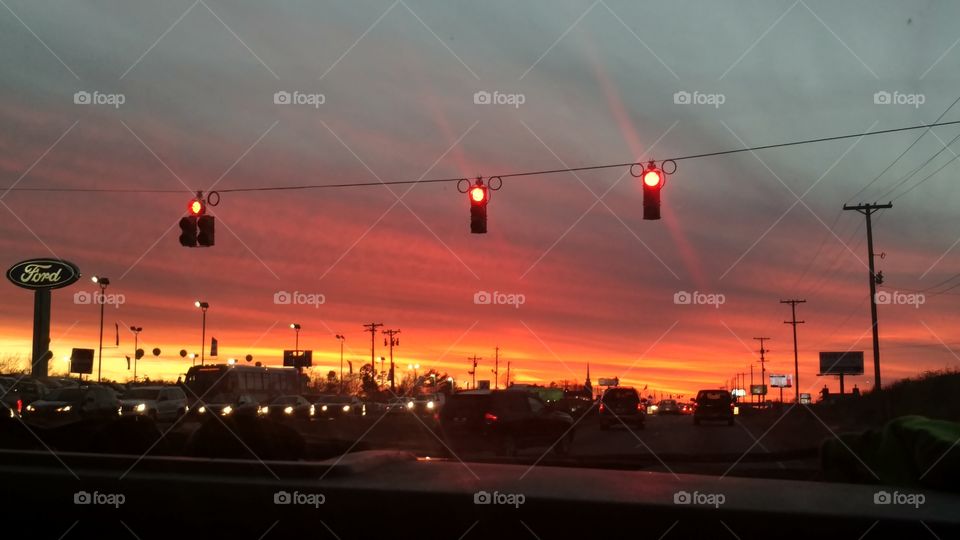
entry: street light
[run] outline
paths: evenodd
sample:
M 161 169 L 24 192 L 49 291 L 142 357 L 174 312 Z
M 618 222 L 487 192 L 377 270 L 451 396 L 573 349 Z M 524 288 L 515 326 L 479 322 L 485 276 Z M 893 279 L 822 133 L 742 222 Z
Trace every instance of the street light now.
M 338 334 L 334 337 L 340 342 L 340 378 L 339 376 L 340 384 L 340 394 L 344 393 L 343 392 L 343 351 L 345 336 Z
M 130 326 L 130 330 L 135 334 L 134 364 L 134 383 L 137 379 L 137 362 L 139 358 L 138 350 L 139 350 L 138 344 L 138 340 L 139 334 L 142 330 L 142 327 Z
M 209 307 L 208 303 L 204 301 L 196 300 L 194 303 L 195 307 L 202 309 L 202 327 L 201 350 L 201 365 L 205 364 L 204 363 L 205 351 L 205 327 L 206 313 Z
M 102 354 L 103 332 L 104 311 L 105 299 L 105 291 L 110 282 L 109 278 L 94 275 L 91 279 L 92 282 L 99 285 L 101 290 L 99 298 L 100 308 L 99 344 L 98 357 L 98 382 L 101 382 L 102 364 Z
M 414 385 L 416 385 L 417 379 L 417 371 L 420 367 L 420 366 L 419 362 L 415 364 L 408 364 L 408 369 L 413 370 L 414 372 Z
M 297 356 L 299 355 L 299 332 L 301 328 L 301 325 L 297 323 L 290 323 L 290 328 L 295 330 L 295 346 L 294 355 Z

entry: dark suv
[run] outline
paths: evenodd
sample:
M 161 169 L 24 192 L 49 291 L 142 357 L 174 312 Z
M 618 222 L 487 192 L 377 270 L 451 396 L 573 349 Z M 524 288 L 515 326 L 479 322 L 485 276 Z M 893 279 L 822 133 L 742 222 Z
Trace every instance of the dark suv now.
M 638 429 L 644 429 L 646 412 L 638 393 L 634 388 L 618 387 L 616 388 L 608 388 L 601 397 L 598 409 L 601 430 L 607 430 L 611 425 L 624 424 L 632 424 Z
M 485 392 L 465 392 L 449 396 L 440 412 L 440 430 L 453 451 L 491 449 L 502 455 L 515 455 L 519 448 L 553 445 L 553 450 L 558 454 L 567 454 L 573 439 L 573 420 L 570 415 L 544 403 L 536 396 L 528 392 L 516 390 L 504 390 Z
M 726 390 L 700 390 L 695 401 L 695 406 L 693 418 L 694 424 L 698 425 L 704 420 L 709 420 L 726 421 L 731 427 L 734 423 L 734 404 L 731 394 Z

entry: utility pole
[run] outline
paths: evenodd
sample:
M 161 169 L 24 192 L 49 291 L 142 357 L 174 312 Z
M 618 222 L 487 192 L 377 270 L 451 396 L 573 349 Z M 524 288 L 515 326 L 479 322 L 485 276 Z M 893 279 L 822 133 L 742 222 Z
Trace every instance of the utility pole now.
M 376 372 L 375 359 L 375 335 L 378 328 L 383 326 L 383 323 L 370 323 L 368 324 L 364 324 L 365 331 L 369 331 L 371 334 L 371 375 L 375 377 Z
M 476 368 L 478 364 L 478 361 L 482 359 L 474 355 L 472 358 L 468 357 L 467 359 L 472 361 L 472 370 L 467 372 L 472 376 L 472 384 L 471 388 L 476 390 Z
M 754 365 L 752 362 L 750 365 L 750 384 L 751 402 L 755 402 L 755 395 L 754 395 L 752 390 L 754 385 Z
M 796 305 L 799 303 L 805 303 L 806 299 L 792 299 L 788 300 L 780 300 L 781 304 L 791 304 L 792 321 L 784 321 L 784 324 L 791 324 L 793 328 L 793 336 L 795 368 L 795 375 L 793 383 L 795 390 L 795 403 L 799 403 L 799 385 L 798 356 L 797 333 L 797 325 L 805 323 L 805 321 L 796 321 Z
M 394 381 L 395 377 L 395 373 L 393 355 L 393 347 L 399 345 L 399 339 L 394 336 L 400 333 L 399 329 L 395 330 L 384 330 L 383 334 L 389 336 L 387 341 L 389 345 L 390 355 L 390 369 L 389 373 L 391 392 L 395 391 L 395 386 Z
M 510 378 L 510 370 L 511 362 L 512 361 L 508 360 L 507 365 L 507 371 L 506 375 L 505 388 L 509 388 Z
M 768 337 L 754 337 L 753 339 L 760 341 L 760 351 L 761 375 L 760 384 L 766 388 L 765 371 L 765 353 L 770 351 L 764 348 L 764 341 L 772 339 Z M 761 402 L 765 402 L 766 397 L 765 394 L 762 394 L 760 400 Z
M 499 345 L 495 349 L 495 369 L 491 370 L 495 377 L 495 389 L 498 389 L 499 379 Z
M 878 280 L 874 267 L 874 256 L 871 215 L 879 209 L 892 209 L 892 202 L 885 204 L 861 204 L 854 206 L 843 205 L 843 210 L 854 210 L 866 216 L 866 229 L 868 249 L 868 275 L 869 283 L 872 329 L 875 382 L 874 390 L 881 390 L 881 381 L 878 324 L 876 300 L 876 287 Z

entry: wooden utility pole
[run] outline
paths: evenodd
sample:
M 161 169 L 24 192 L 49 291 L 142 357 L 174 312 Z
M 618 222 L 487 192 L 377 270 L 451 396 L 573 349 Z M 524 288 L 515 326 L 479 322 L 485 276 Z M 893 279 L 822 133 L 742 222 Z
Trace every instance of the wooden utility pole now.
M 383 330 L 383 334 L 388 336 L 387 343 L 389 345 L 390 357 L 390 369 L 389 373 L 391 392 L 395 391 L 395 372 L 393 356 L 393 347 L 399 345 L 399 338 L 394 337 L 401 332 L 398 328 L 395 330 Z M 413 384 L 417 384 L 415 380 Z
M 472 358 L 468 357 L 467 359 L 472 361 L 472 369 L 468 372 L 472 377 L 472 383 L 471 388 L 476 390 L 476 369 L 478 362 L 481 358 L 474 355 Z
M 781 300 L 780 303 L 785 304 L 791 304 L 792 321 L 784 321 L 785 324 L 791 324 L 793 329 L 793 336 L 795 367 L 795 375 L 793 383 L 795 390 L 795 403 L 799 403 L 799 385 L 798 356 L 797 333 L 797 325 L 805 323 L 805 321 L 796 321 L 796 305 L 799 303 L 805 303 L 806 300 L 791 299 L 789 300 Z
M 364 324 L 365 331 L 369 331 L 371 334 L 371 375 L 375 376 L 376 372 L 375 359 L 375 335 L 377 331 L 377 328 L 382 327 L 384 323 L 371 323 L 367 324 Z
M 495 369 L 491 370 L 495 377 L 495 389 L 498 389 L 499 381 L 499 345 L 495 349 Z
M 761 373 L 760 384 L 766 388 L 765 371 L 765 353 L 770 351 L 764 348 L 764 342 L 772 338 L 766 337 L 754 337 L 753 339 L 760 341 L 760 353 Z M 762 394 L 760 398 L 760 402 L 765 402 L 766 398 L 766 394 Z

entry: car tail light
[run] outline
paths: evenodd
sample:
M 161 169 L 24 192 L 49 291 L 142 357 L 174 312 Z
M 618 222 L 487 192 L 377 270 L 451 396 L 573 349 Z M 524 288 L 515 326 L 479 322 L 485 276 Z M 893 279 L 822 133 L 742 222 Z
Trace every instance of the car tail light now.
M 643 407 L 641 403 L 638 403 L 637 406 L 637 410 L 639 411 L 643 410 Z
M 23 403 L 22 399 L 18 399 L 16 403 L 17 408 L 17 412 L 20 413 L 22 412 Z
M 599 406 L 599 412 L 603 412 L 605 409 L 605 405 L 602 403 L 600 403 Z
M 498 417 L 492 413 L 487 411 L 484 415 L 484 421 L 488 423 L 492 423 L 498 421 Z

